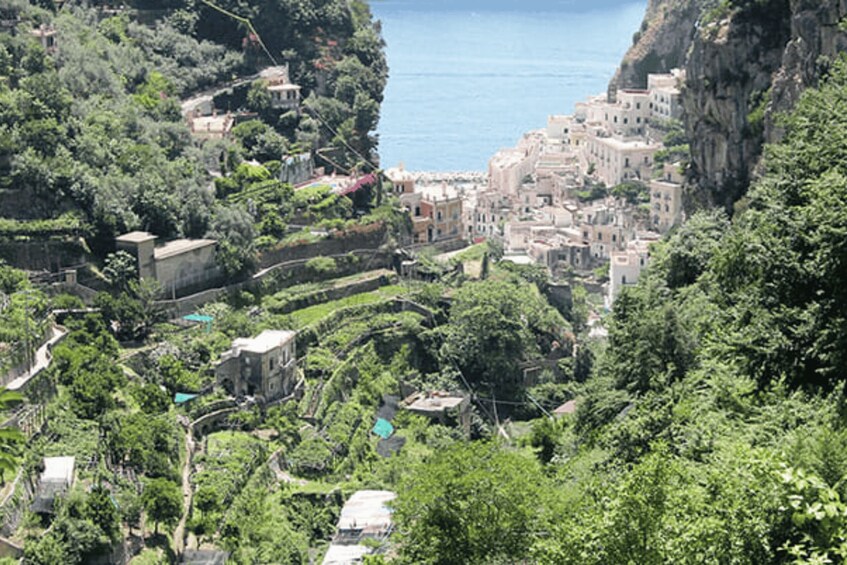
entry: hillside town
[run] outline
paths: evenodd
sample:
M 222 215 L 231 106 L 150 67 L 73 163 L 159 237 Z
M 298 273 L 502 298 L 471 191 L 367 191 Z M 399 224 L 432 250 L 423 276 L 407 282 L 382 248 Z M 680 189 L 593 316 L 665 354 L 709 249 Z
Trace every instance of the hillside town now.
M 647 89 L 612 91 L 577 104 L 573 114 L 549 116 L 546 128 L 525 134 L 515 147 L 501 150 L 491 158 L 486 176 L 467 173 L 441 174 L 415 174 L 400 165 L 385 172 L 413 219 L 415 244 L 449 240 L 494 241 L 503 246 L 506 259 L 517 262 L 532 262 L 545 266 L 556 276 L 571 272 L 587 273 L 608 264 L 607 307 L 625 286 L 635 284 L 649 259 L 648 245 L 682 220 L 682 176 L 680 163 L 659 159 L 668 126 L 681 117 L 680 89 L 685 79 L 684 71 L 675 70 L 668 74 L 649 74 Z

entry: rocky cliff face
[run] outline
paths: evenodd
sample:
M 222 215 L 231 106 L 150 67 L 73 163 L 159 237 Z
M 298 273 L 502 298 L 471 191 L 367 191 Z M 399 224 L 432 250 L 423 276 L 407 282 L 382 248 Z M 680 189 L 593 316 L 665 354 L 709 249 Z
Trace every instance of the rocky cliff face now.
M 792 0 L 790 26 L 791 38 L 783 50 L 782 65 L 774 77 L 769 111 L 765 118 L 765 132 L 767 142 L 778 140 L 782 132 L 775 126 L 773 118 L 775 114 L 791 109 L 797 101 L 802 90 L 807 87 L 816 85 L 818 80 L 827 70 L 831 62 L 841 53 L 847 52 L 847 0 Z
M 691 147 L 691 165 L 689 173 L 689 208 L 715 204 L 730 209 L 745 192 L 761 157 L 763 143 L 777 140 L 782 133 L 774 118 L 777 114 L 791 109 L 805 88 L 815 85 L 839 52 L 847 51 L 847 19 L 847 0 L 729 0 L 722 9 L 716 0 L 650 0 L 640 36 L 625 58 L 611 86 L 632 87 L 643 86 L 647 73 L 667 71 L 676 66 L 685 67 L 688 79 L 684 94 L 685 120 Z
M 701 0 L 649 0 L 644 20 L 640 29 L 634 35 L 633 45 L 626 54 L 615 76 L 610 83 L 610 92 L 624 88 L 646 88 L 647 74 L 665 72 L 670 69 L 683 67 L 691 44 L 695 34 L 695 25 L 701 13 Z
M 774 73 L 781 67 L 783 49 L 790 38 L 788 0 L 776 0 L 768 3 L 763 10 L 732 14 L 712 22 L 702 24 L 697 30 L 686 63 L 687 79 L 683 99 L 686 127 L 691 149 L 690 177 L 693 181 L 690 193 L 694 205 L 717 205 L 730 209 L 747 189 L 753 167 L 760 157 L 763 143 L 763 117 Z

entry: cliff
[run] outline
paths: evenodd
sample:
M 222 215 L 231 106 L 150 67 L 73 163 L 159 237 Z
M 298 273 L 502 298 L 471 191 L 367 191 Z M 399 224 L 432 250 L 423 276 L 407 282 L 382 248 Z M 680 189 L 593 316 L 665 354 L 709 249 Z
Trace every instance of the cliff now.
M 773 76 L 781 66 L 783 50 L 790 39 L 790 17 L 788 0 L 772 0 L 766 4 L 754 4 L 755 8 L 729 13 L 710 22 L 703 22 L 696 33 L 686 63 L 687 79 L 683 97 L 686 127 L 691 148 L 690 189 L 690 204 L 722 206 L 731 210 L 735 202 L 746 192 L 752 172 L 761 154 L 764 139 L 762 121 L 767 108 Z
M 611 87 L 642 87 L 649 72 L 664 72 L 676 67 L 685 67 L 688 79 L 683 94 L 684 118 L 691 149 L 687 208 L 722 206 L 729 210 L 745 193 L 760 160 L 763 143 L 777 141 L 782 133 L 775 117 L 780 113 L 792 109 L 803 89 L 817 84 L 839 52 L 847 50 L 847 36 L 841 23 L 847 15 L 847 0 L 650 0 L 643 25 L 612 83 Z
M 649 0 L 644 20 L 639 31 L 634 34 L 632 47 L 627 52 L 610 84 L 610 92 L 625 88 L 646 88 L 647 74 L 665 72 L 671 69 L 683 67 L 695 32 L 695 26 L 701 12 L 701 0 Z

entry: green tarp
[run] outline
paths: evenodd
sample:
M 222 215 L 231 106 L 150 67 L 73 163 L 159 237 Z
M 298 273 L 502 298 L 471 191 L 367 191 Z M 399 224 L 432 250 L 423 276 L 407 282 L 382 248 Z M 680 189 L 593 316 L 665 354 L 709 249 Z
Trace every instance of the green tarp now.
M 211 323 L 214 319 L 213 317 L 208 315 L 194 314 L 190 314 L 183 317 L 184 320 L 189 321 L 205 323 Z
M 392 435 L 394 431 L 392 424 L 383 418 L 378 418 L 373 428 L 373 433 L 384 439 L 388 439 Z
M 197 394 L 181 393 L 176 393 L 174 397 L 174 402 L 177 404 L 181 404 L 193 399 L 197 397 Z

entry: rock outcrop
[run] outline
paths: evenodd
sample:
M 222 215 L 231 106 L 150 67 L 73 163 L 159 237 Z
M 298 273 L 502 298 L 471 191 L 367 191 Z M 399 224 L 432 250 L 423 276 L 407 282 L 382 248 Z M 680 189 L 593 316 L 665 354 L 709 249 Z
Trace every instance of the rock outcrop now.
M 688 80 L 683 95 L 685 122 L 691 148 L 687 208 L 711 205 L 723 206 L 729 210 L 746 191 L 759 163 L 764 143 L 778 140 L 782 133 L 775 116 L 792 108 L 805 88 L 816 85 L 838 53 L 847 51 L 847 0 L 730 0 L 726 2 L 711 0 L 650 0 L 642 29 L 609 88 L 643 86 L 649 72 L 666 72 L 675 67 L 685 67 Z
M 683 98 L 685 121 L 691 150 L 689 206 L 716 205 L 731 210 L 733 205 L 745 192 L 749 184 L 752 171 L 760 157 L 764 140 L 762 121 L 774 74 L 781 67 L 783 51 L 790 37 L 788 0 L 769 1 L 761 10 L 735 12 L 715 21 L 701 24 L 696 33 L 686 63 L 687 78 Z
M 649 0 L 644 20 L 639 31 L 635 32 L 633 45 L 627 52 L 610 84 L 610 93 L 626 88 L 646 88 L 648 74 L 665 72 L 670 69 L 683 67 L 691 44 L 695 34 L 695 25 L 700 16 L 702 0 Z

